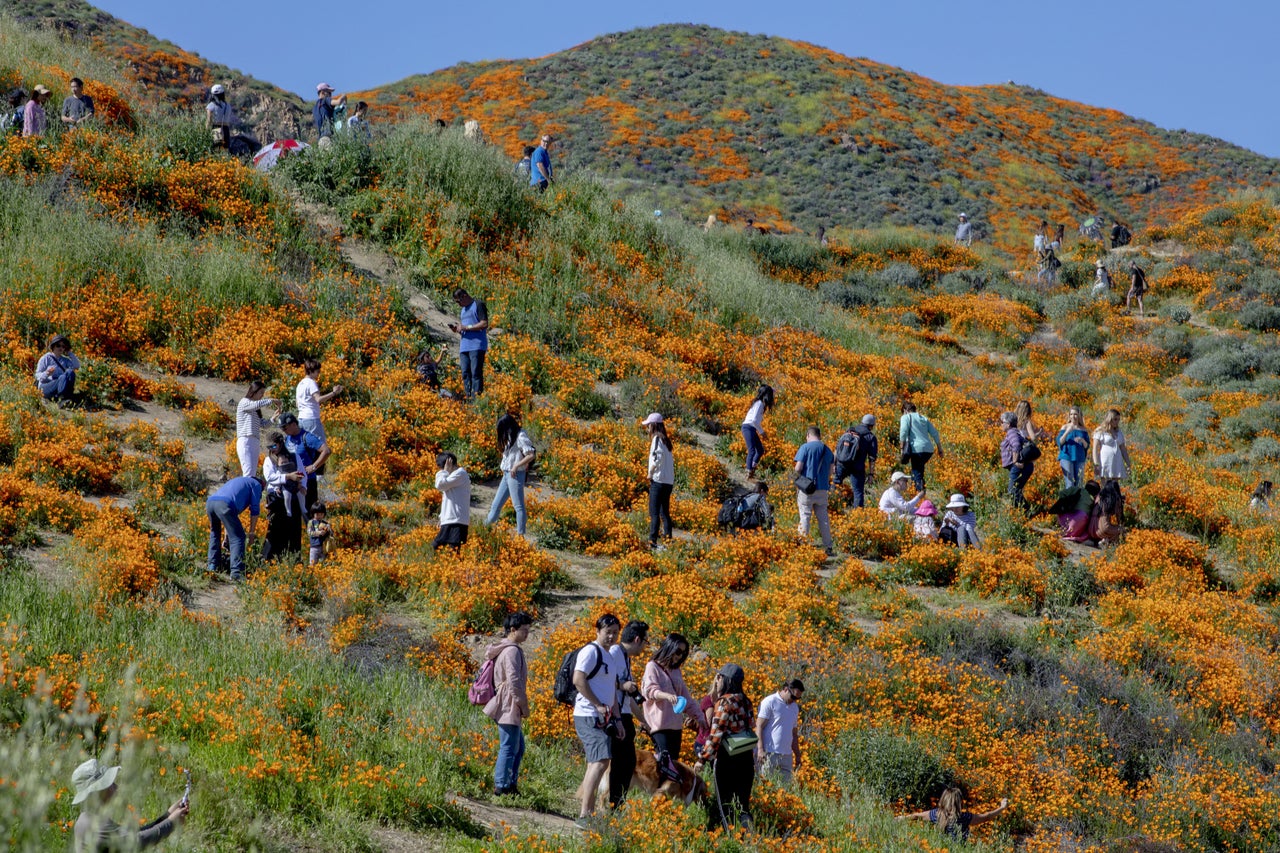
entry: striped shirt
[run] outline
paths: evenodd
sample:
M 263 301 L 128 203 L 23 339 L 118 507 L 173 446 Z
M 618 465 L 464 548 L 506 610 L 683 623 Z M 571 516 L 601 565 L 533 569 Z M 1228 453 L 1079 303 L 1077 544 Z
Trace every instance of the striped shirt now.
M 258 400 L 251 400 L 246 397 L 240 400 L 237 407 L 236 422 L 236 437 L 260 438 L 262 419 L 260 410 L 268 405 L 272 405 L 275 401 L 269 398 L 265 398 Z

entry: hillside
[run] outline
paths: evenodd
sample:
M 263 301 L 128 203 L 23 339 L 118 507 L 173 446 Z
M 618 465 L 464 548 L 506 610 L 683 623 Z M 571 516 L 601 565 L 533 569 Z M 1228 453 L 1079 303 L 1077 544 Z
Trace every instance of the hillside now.
M 1111 110 L 1094 108 L 1021 86 L 952 87 L 864 59 L 853 59 L 807 44 L 698 26 L 670 25 L 610 35 L 540 59 L 465 64 L 363 93 L 380 117 L 422 114 L 452 122 L 474 118 L 511 158 L 546 129 L 563 139 L 556 160 L 571 169 L 590 169 L 622 185 L 643 204 L 675 211 L 699 221 L 712 212 L 739 223 L 750 217 L 782 230 L 912 225 L 948 233 L 962 209 L 981 222 L 987 237 L 1007 246 L 1024 245 L 1040 217 L 1073 225 L 1096 212 L 1141 225 L 1168 220 L 1193 206 L 1220 199 L 1239 187 L 1267 185 L 1275 179 L 1277 162 L 1203 135 L 1167 131 Z
M 301 98 L 242 72 L 199 56 L 105 12 L 82 0 L 4 0 L 0 8 L 24 26 L 51 30 L 72 41 L 90 48 L 96 53 L 120 64 L 129 80 L 138 86 L 147 105 L 157 109 L 202 110 L 210 86 L 220 82 L 229 87 L 229 97 L 240 118 L 263 141 L 297 136 L 309 117 Z
M 268 176 L 209 151 L 204 133 L 151 107 L 132 83 L 81 44 L 12 26 L 2 36 L 8 69 L 22 82 L 65 68 L 91 68 L 114 99 L 100 126 L 0 143 L 0 447 L 0 843 L 23 853 L 70 847 L 73 768 L 92 755 L 124 766 L 109 813 L 126 827 L 174 802 L 192 772 L 192 814 L 163 849 L 195 851 L 484 851 L 488 853 L 864 853 L 905 850 L 994 853 L 1271 853 L 1280 841 L 1280 540 L 1273 508 L 1248 500 L 1259 479 L 1280 480 L 1280 192 L 1252 189 L 1181 214 L 1121 251 L 1070 242 L 1058 282 L 1037 284 L 1006 273 L 1003 260 L 906 227 L 848 231 L 831 242 L 697 227 L 617 200 L 616 185 L 574 172 L 543 195 L 514 182 L 506 153 L 415 118 L 369 143 L 342 135 L 331 149 L 291 157 Z M 623 807 L 575 828 L 584 758 L 567 711 L 550 696 L 555 670 L 607 611 L 690 641 L 683 676 L 697 698 L 725 663 L 740 664 L 755 703 L 792 677 L 806 682 L 799 732 L 805 760 L 793 783 L 755 779 L 751 826 L 707 832 L 705 809 L 633 793 Z M 306 358 L 323 361 L 321 384 L 345 389 L 322 407 L 332 455 L 321 483 L 337 547 L 319 565 L 249 547 L 243 584 L 208 571 L 208 496 L 237 470 L 235 403 L 256 378 L 289 407 Z M 931 500 L 966 494 L 984 539 L 981 551 L 922 541 L 905 521 L 853 505 L 847 483 L 830 493 L 834 557 L 797 535 L 798 505 L 787 473 L 811 423 L 832 443 L 844 426 L 874 412 L 881 444 L 873 502 L 899 460 L 898 413 L 911 400 L 938 426 L 945 448 L 926 467 Z M 1050 511 L 1063 480 L 1050 442 L 1026 488 L 1028 514 L 1009 505 L 998 418 L 1023 399 L 1052 434 L 1076 405 L 1092 430 L 1114 406 L 1128 447 L 1122 541 L 1100 547 L 1062 540 Z M 497 727 L 465 698 L 481 656 L 511 611 L 529 611 L 527 749 L 515 793 L 494 793 Z M 716 524 L 722 500 L 747 488 L 740 420 L 761 381 L 778 389 L 757 474 L 771 489 L 777 529 L 736 534 Z M 484 394 L 467 403 L 426 386 L 412 367 L 420 351 L 446 349 L 439 380 L 455 396 L 461 389 L 452 290 L 461 284 L 487 301 L 492 328 Z M 537 449 L 523 537 L 509 508 L 485 521 L 499 482 L 498 417 L 518 415 Z M 638 424 L 651 411 L 664 413 L 674 448 L 673 538 L 648 545 L 649 442 Z M 473 479 L 468 543 L 435 551 L 441 497 L 433 477 L 438 453 L 454 453 Z M 933 806 L 946 786 L 961 785 L 971 811 L 1011 805 L 965 843 L 893 816 Z M 81 362 L 75 406 L 43 401 L 32 373 L 53 334 L 68 335 Z M 1122 287 L 1090 293 L 1095 255 L 1118 274 L 1137 261 L 1151 277 L 1144 309 L 1126 310 Z M 256 531 L 288 525 L 291 516 L 267 509 Z

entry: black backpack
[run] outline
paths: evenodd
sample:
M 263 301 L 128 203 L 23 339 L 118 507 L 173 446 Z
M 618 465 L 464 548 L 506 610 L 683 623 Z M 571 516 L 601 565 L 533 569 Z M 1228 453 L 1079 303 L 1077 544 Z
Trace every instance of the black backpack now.
M 576 665 L 576 660 L 581 651 L 588 646 L 583 646 L 566 654 L 557 672 L 552 691 L 553 695 L 557 702 L 571 706 L 575 704 L 578 692 L 573 682 L 573 675 Z M 605 653 L 597 644 L 598 660 L 587 676 L 588 681 L 595 676 L 604 664 L 604 657 Z M 587 645 L 596 645 L 594 642 Z
M 861 443 L 860 438 L 856 433 L 845 432 L 837 442 L 835 450 L 835 460 L 843 465 L 848 465 L 854 461 Z
M 740 497 L 736 496 L 732 496 L 724 500 L 717 516 L 717 524 L 723 528 L 729 528 L 734 526 Z

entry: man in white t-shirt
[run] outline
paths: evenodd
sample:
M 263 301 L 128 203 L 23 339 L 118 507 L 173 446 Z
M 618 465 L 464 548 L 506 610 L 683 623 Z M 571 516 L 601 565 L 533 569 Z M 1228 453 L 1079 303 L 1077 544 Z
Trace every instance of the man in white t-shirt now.
M 578 692 L 573 711 L 575 729 L 583 746 L 587 763 L 583 782 L 580 789 L 581 807 L 577 825 L 586 828 L 595 811 L 597 788 L 609 769 L 611 756 L 611 725 L 622 726 L 619 717 L 617 662 L 609 650 L 618 639 L 621 627 L 619 618 L 606 612 L 595 623 L 597 634 L 595 640 L 579 651 L 574 668 L 573 683 Z
M 321 421 L 320 406 L 342 392 L 342 385 L 334 385 L 330 392 L 321 394 L 318 382 L 322 364 L 318 359 L 310 358 L 304 362 L 305 377 L 296 386 L 295 399 L 299 424 L 307 431 L 324 441 L 326 437 Z
M 793 679 L 785 684 L 775 693 L 762 700 L 757 714 L 756 731 L 759 742 L 757 748 L 757 761 L 763 775 L 775 776 L 783 783 L 790 783 L 794 770 L 800 767 L 802 759 L 798 735 L 798 702 L 804 691 L 804 685 L 799 679 Z

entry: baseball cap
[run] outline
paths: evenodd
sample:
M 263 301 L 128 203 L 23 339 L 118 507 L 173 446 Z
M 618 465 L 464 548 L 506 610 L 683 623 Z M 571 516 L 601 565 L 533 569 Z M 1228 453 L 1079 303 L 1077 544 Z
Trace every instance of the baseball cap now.
M 663 423 L 663 416 L 657 412 L 653 412 L 646 417 L 642 422 L 642 425 L 646 426 L 658 423 Z

